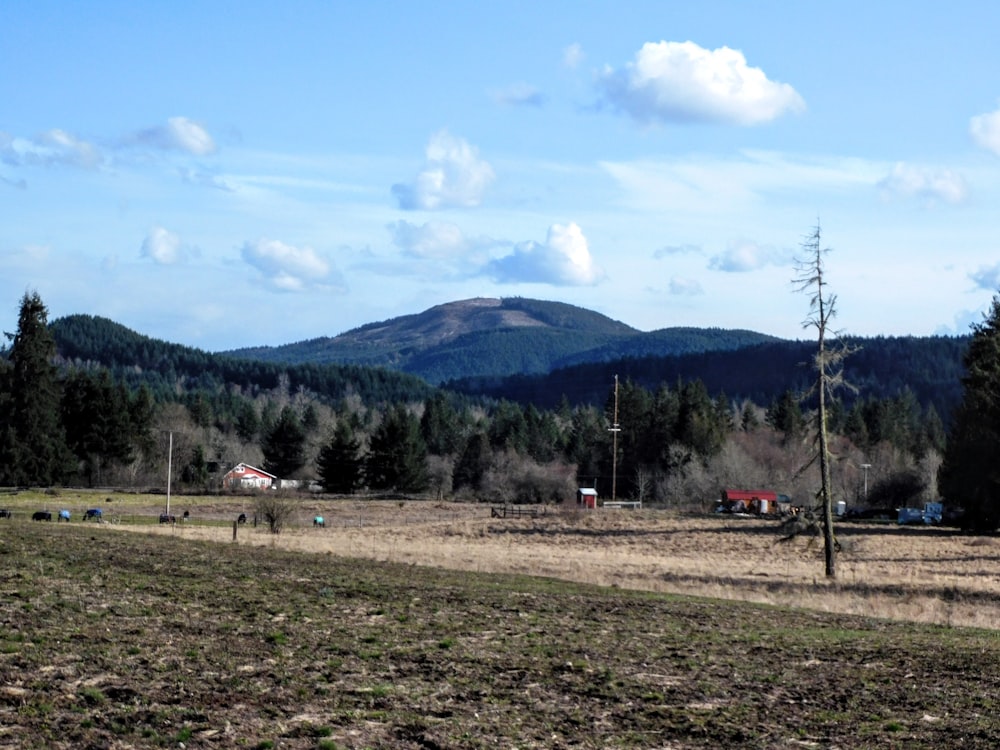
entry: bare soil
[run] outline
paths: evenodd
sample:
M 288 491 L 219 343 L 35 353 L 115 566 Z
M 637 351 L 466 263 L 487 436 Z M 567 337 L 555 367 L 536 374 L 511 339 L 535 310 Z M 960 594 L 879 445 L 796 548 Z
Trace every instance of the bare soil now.
M 1000 722 L 994 704 L 1000 681 L 1000 639 L 994 630 L 895 621 L 870 615 L 822 611 L 828 602 L 883 602 L 901 616 L 910 597 L 930 603 L 995 610 L 997 565 L 994 541 L 941 530 L 844 525 L 841 584 L 823 582 L 820 550 L 803 540 L 779 544 L 773 526 L 747 518 L 682 519 L 646 511 L 561 512 L 534 519 L 492 519 L 488 507 L 425 503 L 339 503 L 319 501 L 301 508 L 295 526 L 276 537 L 250 525 L 232 530 L 239 504 L 206 499 L 178 500 L 175 511 L 191 510 L 191 522 L 156 525 L 157 502 L 132 499 L 114 504 L 116 523 L 70 522 L 30 522 L 24 513 L 0 521 L 0 747 L 35 748 L 670 748 L 748 747 L 757 748 L 993 748 L 1000 745 Z M 791 607 L 666 593 L 672 589 L 772 601 L 786 597 L 805 606 Z M 324 514 L 325 529 L 310 526 L 317 512 Z M 861 580 L 880 571 L 884 580 Z
M 573 508 L 544 508 L 536 518 L 494 518 L 488 505 L 409 501 L 313 501 L 302 505 L 289 527 L 277 537 L 251 525 L 238 530 L 239 544 L 278 545 L 288 549 L 479 572 L 505 572 L 554 577 L 572 581 L 648 591 L 690 594 L 811 608 L 822 611 L 881 616 L 909 621 L 1000 628 L 1000 537 L 970 535 L 948 527 L 900 526 L 894 523 L 840 523 L 836 533 L 844 550 L 837 556 L 837 579 L 829 582 L 824 575 L 822 539 L 802 536 L 784 543 L 776 521 L 727 515 L 685 516 L 654 510 L 579 510 Z M 167 527 L 125 524 L 125 528 L 231 542 L 234 506 L 230 503 L 181 502 L 174 506 L 191 511 L 197 523 Z M 311 525 L 314 515 L 323 515 L 326 526 L 320 530 Z M 240 506 L 253 518 L 252 506 Z M 158 511 L 153 507 L 144 510 L 151 517 Z

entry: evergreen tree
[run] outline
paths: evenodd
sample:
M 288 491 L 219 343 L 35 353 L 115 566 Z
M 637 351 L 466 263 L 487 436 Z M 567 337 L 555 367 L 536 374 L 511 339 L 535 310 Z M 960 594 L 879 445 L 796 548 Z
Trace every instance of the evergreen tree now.
M 66 432 L 67 443 L 79 461 L 83 475 L 91 486 L 102 483 L 102 475 L 111 465 L 130 462 L 133 454 L 130 402 L 128 394 L 122 386 L 113 384 L 109 371 L 101 369 L 96 375 L 82 371 L 73 372 L 64 380 L 61 410 L 61 419 Z
M 425 401 L 423 414 L 420 421 L 420 430 L 430 455 L 446 456 L 454 454 L 460 448 L 462 440 L 459 414 L 452 406 L 443 392 L 438 390 L 435 395 Z
M 785 390 L 780 397 L 770 405 L 766 412 L 765 421 L 777 431 L 783 433 L 783 439 L 786 444 L 796 440 L 803 434 L 805 423 L 798 397 L 790 390 Z
M 364 462 L 360 455 L 360 441 L 356 438 L 353 430 L 347 420 L 338 420 L 335 430 L 329 442 L 321 448 L 317 461 L 320 480 L 326 492 L 341 494 L 351 494 L 362 485 Z
M 277 422 L 267 434 L 262 446 L 265 470 L 280 478 L 292 478 L 305 464 L 305 447 L 306 435 L 298 418 L 291 406 L 286 406 L 282 410 Z
M 235 427 L 237 435 L 243 443 L 249 443 L 254 442 L 261 427 L 261 421 L 253 401 L 244 400 L 237 413 Z
M 22 297 L 17 333 L 8 336 L 11 340 L 9 380 L 9 399 L 4 421 L 7 427 L 0 437 L 0 471 L 4 484 L 47 486 L 61 482 L 71 467 L 72 457 L 65 440 L 65 434 L 60 418 L 61 387 L 53 361 L 56 351 L 53 337 L 47 326 L 47 309 L 35 291 Z
M 199 444 L 192 449 L 190 460 L 183 469 L 182 474 L 182 479 L 185 483 L 203 488 L 207 485 L 208 475 L 208 464 L 206 457 L 204 446 Z
M 420 434 L 419 423 L 403 406 L 396 406 L 388 411 L 372 435 L 370 442 L 370 449 L 366 464 L 366 471 L 369 487 L 378 490 L 395 490 L 401 492 L 420 492 L 427 489 L 429 482 L 426 460 L 428 451 Z
M 456 463 L 453 474 L 453 485 L 454 489 L 468 488 L 474 490 L 478 490 L 485 475 L 489 468 L 491 459 L 491 450 L 488 437 L 483 431 L 477 431 L 470 436 Z
M 527 426 L 522 408 L 519 404 L 509 401 L 502 401 L 496 408 L 491 416 L 488 433 L 491 445 L 497 451 L 509 450 L 518 453 L 523 453 L 527 446 Z
M 938 479 L 939 492 L 950 507 L 964 509 L 963 524 L 966 528 L 979 531 L 991 531 L 1000 527 L 1000 296 L 994 296 L 990 312 L 982 323 L 973 324 L 973 335 L 964 359 L 967 374 L 963 379 L 963 398 L 955 413 Z

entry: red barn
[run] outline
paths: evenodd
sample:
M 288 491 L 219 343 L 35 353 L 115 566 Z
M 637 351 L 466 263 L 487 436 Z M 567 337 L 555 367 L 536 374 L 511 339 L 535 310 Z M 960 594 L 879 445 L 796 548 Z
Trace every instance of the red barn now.
M 232 489 L 268 489 L 272 487 L 277 477 L 267 472 L 244 463 L 240 463 L 223 476 L 223 486 Z

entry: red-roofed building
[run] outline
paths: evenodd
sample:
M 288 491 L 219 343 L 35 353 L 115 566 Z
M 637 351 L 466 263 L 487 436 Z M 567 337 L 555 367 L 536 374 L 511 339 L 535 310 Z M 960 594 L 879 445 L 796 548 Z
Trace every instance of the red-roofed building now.
M 267 472 L 244 463 L 239 463 L 223 476 L 223 487 L 231 489 L 271 489 L 278 477 Z

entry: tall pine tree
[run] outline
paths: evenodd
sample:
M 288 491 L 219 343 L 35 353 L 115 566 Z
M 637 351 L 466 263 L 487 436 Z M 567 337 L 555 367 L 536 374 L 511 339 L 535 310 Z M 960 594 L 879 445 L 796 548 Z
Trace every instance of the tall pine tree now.
M 989 313 L 982 323 L 973 325 L 973 335 L 964 358 L 966 371 L 962 401 L 955 413 L 938 479 L 939 491 L 948 507 L 964 509 L 963 525 L 971 530 L 990 531 L 1000 528 L 1000 296 L 995 296 Z
M 426 490 L 429 485 L 427 466 L 427 448 L 420 434 L 419 422 L 402 405 L 390 409 L 372 435 L 366 469 L 369 487 L 378 490 L 393 489 L 400 492 L 420 492 Z
M 317 461 L 320 479 L 326 492 L 341 494 L 351 494 L 362 485 L 364 461 L 360 455 L 360 442 L 356 437 L 348 421 L 343 419 L 338 421 L 331 440 L 320 450 Z
M 72 460 L 60 418 L 61 387 L 53 360 L 57 350 L 47 322 L 48 311 L 37 292 L 25 293 L 21 301 L 17 333 L 7 336 L 12 342 L 7 387 L 9 395 L 3 420 L 6 426 L 0 438 L 0 477 L 4 484 L 48 486 L 61 482 L 71 468 Z

